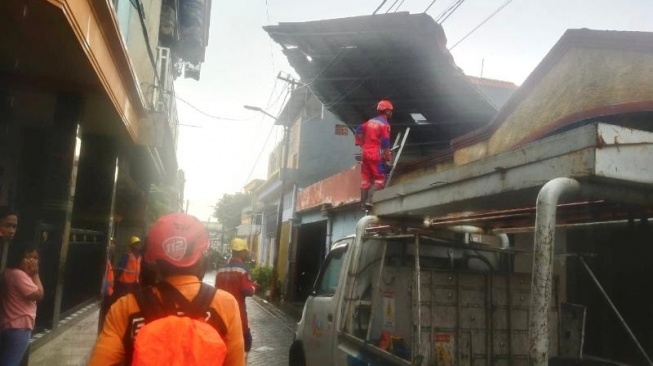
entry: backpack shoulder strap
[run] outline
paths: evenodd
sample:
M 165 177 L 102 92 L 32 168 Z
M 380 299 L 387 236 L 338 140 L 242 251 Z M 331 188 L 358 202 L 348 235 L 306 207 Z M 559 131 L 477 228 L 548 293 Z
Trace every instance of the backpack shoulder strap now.
M 140 311 L 144 318 L 146 323 L 159 318 L 166 314 L 160 301 L 153 292 L 151 287 L 141 287 L 132 292 Z
M 202 283 L 198 292 L 192 302 L 192 306 L 196 309 L 195 310 L 204 316 L 208 313 L 208 316 L 205 321 L 217 330 L 221 337 L 225 338 L 227 334 L 227 327 L 219 313 L 212 308 L 211 305 L 217 291 L 215 287 Z

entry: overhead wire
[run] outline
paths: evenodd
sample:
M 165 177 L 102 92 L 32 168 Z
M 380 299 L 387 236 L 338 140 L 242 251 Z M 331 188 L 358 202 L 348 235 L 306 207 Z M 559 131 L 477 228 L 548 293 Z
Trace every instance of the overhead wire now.
M 387 1 L 388 0 L 382 0 L 381 4 L 380 4 L 377 8 L 372 14 L 373 15 L 375 15 Z
M 276 125 L 272 124 L 266 138 L 264 142 L 252 167 L 247 177 L 244 181 L 242 185 L 245 186 L 251 177 L 259 162 L 268 144 L 268 142 Z M 281 105 L 283 106 L 291 92 L 289 88 L 286 88 L 286 91 L 284 99 Z M 280 95 L 284 95 L 283 90 Z M 264 116 L 261 118 L 263 119 L 266 117 Z
M 273 74 L 276 70 L 275 60 L 274 56 L 272 39 L 270 37 L 269 39 L 269 46 L 272 66 Z M 271 23 L 269 9 L 268 0 L 265 0 L 266 11 L 267 21 L 269 25 Z
M 434 5 L 437 0 L 433 0 L 429 5 L 423 12 L 424 13 L 428 12 L 429 9 Z
M 439 23 L 441 24 L 449 18 L 452 14 L 456 12 L 456 10 L 466 1 L 464 0 L 459 0 L 455 5 L 451 11 L 443 18 L 441 19 Z
M 178 100 L 187 105 L 201 114 L 212 119 L 228 121 L 247 121 L 255 119 L 252 117 L 239 119 L 219 116 L 211 114 L 202 110 L 191 103 L 183 99 L 175 94 L 174 97 Z
M 401 0 L 401 1 L 395 10 L 396 13 L 403 4 L 404 4 L 405 0 Z
M 395 0 L 392 4 L 388 9 L 386 12 L 387 15 L 394 7 L 399 1 L 400 0 Z
M 462 38 L 449 48 L 449 50 L 451 50 L 461 43 L 477 30 L 493 17 L 501 11 L 514 0 L 508 0 L 504 3 L 491 14 L 487 17 L 478 25 L 474 28 Z
M 454 0 L 452 4 L 439 14 L 435 20 L 437 23 L 441 23 L 445 20 L 458 9 L 458 7 L 466 0 Z

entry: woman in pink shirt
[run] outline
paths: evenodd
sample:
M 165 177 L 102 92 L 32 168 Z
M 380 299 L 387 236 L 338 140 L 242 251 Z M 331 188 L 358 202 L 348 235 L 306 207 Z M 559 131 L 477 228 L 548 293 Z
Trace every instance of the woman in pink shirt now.
M 7 366 L 19 366 L 27 349 L 34 325 L 36 313 L 36 302 L 42 299 L 44 294 L 42 285 L 39 277 L 38 254 L 34 248 L 23 246 L 11 249 L 6 269 L 2 276 L 2 310 L 0 314 L 0 365 Z

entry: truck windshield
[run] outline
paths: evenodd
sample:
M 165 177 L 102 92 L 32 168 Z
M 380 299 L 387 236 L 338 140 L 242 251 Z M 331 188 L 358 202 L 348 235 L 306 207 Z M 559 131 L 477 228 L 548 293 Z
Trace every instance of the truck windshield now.
M 332 250 L 326 259 L 321 270 L 316 282 L 314 292 L 315 296 L 333 296 L 335 293 L 339 282 L 344 256 L 349 245 L 345 245 L 345 246 Z

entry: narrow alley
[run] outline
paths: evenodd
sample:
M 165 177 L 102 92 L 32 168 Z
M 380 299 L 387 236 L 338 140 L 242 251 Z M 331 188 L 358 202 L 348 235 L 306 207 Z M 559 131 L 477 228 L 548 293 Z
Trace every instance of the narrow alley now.
M 247 303 L 249 318 L 253 340 L 253 346 L 248 358 L 248 365 L 255 366 L 265 365 L 274 366 L 288 365 L 288 350 L 293 339 L 293 335 L 297 320 L 284 313 L 268 302 L 259 298 L 254 299 L 248 298 Z M 88 314 L 72 326 L 73 331 L 54 338 L 44 346 L 39 348 L 30 354 L 29 361 L 29 366 L 47 366 L 51 365 L 66 366 L 85 366 L 97 336 L 98 310 L 93 310 L 95 306 L 88 306 Z M 216 271 L 209 271 L 204 278 L 204 282 L 214 285 Z
M 293 335 L 297 319 L 293 319 L 265 300 L 258 298 L 247 298 L 247 307 L 248 315 L 253 341 L 252 349 L 248 356 L 248 360 L 247 364 L 251 366 L 277 366 L 288 365 L 288 351 L 293 339 Z M 215 280 L 215 271 L 209 271 L 204 278 L 204 282 L 214 286 Z

